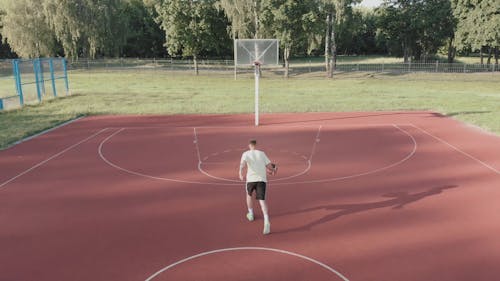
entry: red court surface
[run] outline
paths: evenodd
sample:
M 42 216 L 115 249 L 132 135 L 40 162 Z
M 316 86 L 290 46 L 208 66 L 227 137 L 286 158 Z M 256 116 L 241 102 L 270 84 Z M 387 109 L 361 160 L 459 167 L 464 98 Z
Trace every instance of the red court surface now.
M 263 114 L 261 127 L 254 128 L 252 115 L 104 116 L 84 118 L 0 152 L 0 280 L 19 281 L 89 280 L 115 281 L 173 280 L 186 281 L 282 280 L 313 281 L 331 280 L 370 281 L 469 281 L 500 280 L 500 138 L 432 112 L 375 112 L 355 113 Z M 268 190 L 272 228 L 272 235 L 262 236 L 262 216 L 256 207 L 256 221 L 248 222 L 245 217 L 244 186 L 237 178 L 239 160 L 249 138 L 257 138 L 260 146 L 280 167 L 279 174 L 271 179 Z

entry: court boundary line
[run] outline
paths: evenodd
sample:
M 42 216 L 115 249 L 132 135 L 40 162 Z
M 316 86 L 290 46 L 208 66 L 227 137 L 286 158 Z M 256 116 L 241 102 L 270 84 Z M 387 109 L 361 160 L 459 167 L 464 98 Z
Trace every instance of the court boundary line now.
M 379 172 L 384 171 L 402 164 L 410 159 L 415 154 L 417 150 L 418 144 L 415 138 L 411 134 L 404 130 L 399 127 L 399 125 L 393 124 L 390 126 L 394 127 L 408 136 L 412 141 L 414 146 L 412 151 L 405 157 L 398 161 L 386 166 L 380 168 L 365 172 L 341 177 L 337 177 L 328 179 L 322 179 L 306 181 L 298 182 L 293 183 L 295 184 L 304 184 L 319 183 L 330 182 L 349 179 L 355 178 L 368 175 L 374 174 Z
M 305 158 L 307 165 L 306 169 L 303 170 L 296 174 L 281 178 L 276 179 L 268 182 L 275 184 L 272 182 L 282 181 L 298 177 L 303 175 L 307 173 L 311 169 L 312 165 L 312 158 L 314 154 L 316 145 L 319 141 L 319 137 L 323 126 L 319 124 L 317 133 L 313 142 L 312 148 L 308 159 Z M 211 178 L 223 181 L 231 182 L 236 183 L 241 183 L 242 181 L 228 179 L 215 176 L 205 171 L 202 167 L 203 163 L 199 147 L 199 140 L 196 129 L 197 127 L 193 127 L 194 135 L 194 141 L 199 161 L 197 167 L 200 172 L 205 175 Z M 217 156 L 221 152 L 216 152 Z
M 33 135 L 26 137 L 11 144 L 5 148 L 0 151 L 3 151 L 7 150 L 15 146 L 43 135 L 60 128 L 80 120 L 81 119 L 85 118 L 85 116 L 81 116 L 64 122 L 58 125 L 42 131 Z
M 355 178 L 377 173 L 394 167 L 404 163 L 412 157 L 416 153 L 418 145 L 416 139 L 408 132 L 400 128 L 399 125 L 394 124 L 384 127 L 393 127 L 404 134 L 409 137 L 413 144 L 413 149 L 409 154 L 400 160 L 391 164 L 390 165 L 375 169 L 366 172 L 340 177 L 314 180 L 297 182 L 281 182 L 273 183 L 273 186 L 295 185 L 300 184 L 306 184 L 330 182 Z M 237 186 L 242 183 L 227 183 L 221 182 L 217 183 L 183 180 L 161 177 L 149 175 L 133 171 L 119 166 L 113 163 L 104 156 L 102 149 L 107 141 L 127 128 L 121 128 L 103 140 L 98 147 L 98 153 L 101 159 L 110 166 L 127 173 L 137 176 L 158 180 L 168 181 L 189 184 L 211 185 L 226 186 Z M 188 127 L 191 129 L 194 127 Z
M 4 182 L 0 184 L 0 190 L 5 188 L 6 185 L 20 177 L 41 166 L 53 159 L 80 145 L 81 144 L 91 139 L 105 131 L 109 129 L 108 128 L 104 128 L 76 143 L 51 156 L 27 169 L 13 177 Z
M 98 147 L 97 150 L 99 157 L 107 164 L 113 168 L 126 173 L 133 175 L 152 179 L 157 180 L 169 181 L 173 182 L 189 184 L 212 185 L 231 186 L 235 186 L 235 184 L 219 183 L 202 182 L 194 181 L 183 180 L 154 176 L 141 173 L 130 170 L 117 165 L 112 162 L 105 157 L 103 153 L 103 147 L 110 139 L 126 129 L 127 128 L 121 128 L 116 131 L 112 134 L 111 134 L 102 141 L 101 142 Z
M 395 123 L 378 123 L 374 124 L 315 124 L 293 125 L 274 124 L 266 125 L 265 124 L 258 127 L 259 128 L 295 128 L 312 127 L 317 128 L 318 126 L 327 127 L 331 126 L 336 127 L 386 127 L 393 126 Z M 248 126 L 243 125 L 239 126 L 196 126 L 190 125 L 192 126 L 120 126 L 116 127 L 112 126 L 106 128 L 113 129 L 119 129 L 123 128 L 128 130 L 131 129 L 177 129 L 191 129 L 195 127 L 199 129 L 214 129 L 237 128 L 255 128 L 252 126 Z M 398 123 L 398 125 L 403 126 L 411 126 L 413 123 Z
M 488 164 L 479 159 L 472 155 L 462 150 L 448 142 L 419 127 L 413 124 L 410 125 L 417 129 L 429 136 L 442 143 L 448 146 L 457 152 L 460 153 L 465 156 L 481 165 L 495 173 L 500 174 L 500 171 Z
M 338 277 L 344 281 L 348 281 L 350 280 L 341 273 L 332 267 L 324 263 L 310 257 L 300 254 L 293 252 L 280 249 L 264 247 L 253 247 L 249 246 L 247 247 L 242 247 L 224 248 L 203 252 L 183 259 L 164 267 L 148 277 L 145 281 L 151 281 L 157 277 L 164 272 L 178 265 L 201 257 L 206 256 L 213 254 L 225 252 L 232 252 L 245 250 L 266 251 L 278 253 L 295 257 L 308 261 L 321 267 L 334 274 Z

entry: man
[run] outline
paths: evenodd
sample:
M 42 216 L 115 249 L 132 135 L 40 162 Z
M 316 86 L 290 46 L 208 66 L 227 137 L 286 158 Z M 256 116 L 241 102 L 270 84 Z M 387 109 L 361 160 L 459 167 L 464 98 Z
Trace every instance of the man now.
M 255 190 L 257 201 L 258 199 L 264 216 L 264 225 L 263 234 L 270 234 L 270 222 L 268 212 L 268 207 L 265 200 L 267 179 L 267 173 L 273 175 L 276 173 L 277 169 L 276 165 L 271 163 L 271 162 L 264 152 L 256 149 L 257 144 L 257 140 L 249 140 L 249 150 L 243 153 L 241 159 L 239 171 L 239 177 L 243 182 L 243 171 L 245 167 L 247 168 L 246 179 L 246 191 L 247 189 L 246 200 L 248 209 L 247 218 L 250 222 L 254 220 L 252 195 Z

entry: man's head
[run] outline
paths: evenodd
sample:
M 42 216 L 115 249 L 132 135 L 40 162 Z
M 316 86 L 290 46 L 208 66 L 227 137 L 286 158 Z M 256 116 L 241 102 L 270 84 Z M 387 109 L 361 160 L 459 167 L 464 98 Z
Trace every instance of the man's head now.
M 249 145 L 248 145 L 251 150 L 255 149 L 257 144 L 257 140 L 253 139 L 252 138 L 249 142 Z

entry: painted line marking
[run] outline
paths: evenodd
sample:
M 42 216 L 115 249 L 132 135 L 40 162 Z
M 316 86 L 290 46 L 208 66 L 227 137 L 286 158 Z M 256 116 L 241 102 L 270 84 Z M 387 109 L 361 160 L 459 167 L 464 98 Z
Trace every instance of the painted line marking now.
M 308 173 L 312 166 L 312 157 L 315 151 L 316 146 L 319 141 L 320 133 L 321 133 L 322 125 L 319 126 L 312 147 L 310 157 L 302 156 L 302 158 L 306 161 L 307 165 L 306 168 L 298 173 L 286 177 L 269 180 L 269 183 L 274 182 L 282 181 L 298 177 Z M 230 182 L 236 182 L 240 183 L 241 181 L 216 176 L 209 173 L 202 168 L 203 162 L 200 160 L 197 167 L 200 172 L 205 175 L 211 178 L 223 181 Z M 280 149 L 279 152 L 284 153 L 289 153 L 299 155 L 299 153 L 285 149 Z M 221 153 L 225 153 L 231 151 L 231 149 L 226 149 Z M 215 152 L 210 155 L 215 156 L 219 155 L 219 152 Z M 198 142 L 198 139 L 195 130 L 195 141 Z
M 417 129 L 418 129 L 429 136 L 452 148 L 453 149 L 458 152 L 475 161 L 479 164 L 485 167 L 498 174 L 500 174 L 500 171 L 495 168 L 492 166 L 484 162 L 470 154 L 462 150 L 448 142 L 440 138 L 421 128 L 413 124 L 410 125 Z
M 107 164 L 112 167 L 123 172 L 133 175 L 147 178 L 157 180 L 169 181 L 173 182 L 191 184 L 210 185 L 229 186 L 233 186 L 237 184 L 231 183 L 232 184 L 226 183 L 217 183 L 203 182 L 183 180 L 176 179 L 163 177 L 153 176 L 137 172 L 127 169 L 115 164 L 106 158 L 103 152 L 104 145 L 113 137 L 117 135 L 121 132 L 127 128 L 122 128 L 107 137 L 102 141 L 97 149 L 98 154 L 101 159 Z
M 201 159 L 200 151 L 198 142 L 198 138 L 196 130 L 196 127 L 193 128 L 194 137 L 194 141 L 197 154 L 199 162 L 200 164 L 202 160 Z
M 50 132 L 65 126 L 75 122 L 81 119 L 85 118 L 85 116 L 81 116 L 81 117 L 76 118 L 65 122 L 56 126 L 43 131 L 31 136 L 29 136 L 18 141 L 17 141 L 2 150 L 6 150 L 24 142 L 28 141 L 35 138 Z
M 292 256 L 308 261 L 317 265 L 336 275 L 338 277 L 344 281 L 349 281 L 349 279 L 335 269 L 328 265 L 315 259 L 296 253 L 284 250 L 272 248 L 260 247 L 235 247 L 233 248 L 226 248 L 209 251 L 197 254 L 183 259 L 169 265 L 159 270 L 144 280 L 147 281 L 151 281 L 157 277 L 164 272 L 178 265 L 189 261 L 195 259 L 205 256 L 218 253 L 236 251 L 247 251 L 251 250 L 258 251 L 265 251 L 274 252 L 278 253 Z
M 273 186 L 295 185 L 300 184 L 308 184 L 330 182 L 355 178 L 373 174 L 398 166 L 409 160 L 416 153 L 418 145 L 414 137 L 408 132 L 399 127 L 399 125 L 393 124 L 390 126 L 395 128 L 407 136 L 411 141 L 413 145 L 412 149 L 405 157 L 398 161 L 386 166 L 361 173 L 345 176 L 314 180 L 295 182 L 287 182 L 273 183 Z M 98 148 L 98 153 L 101 159 L 110 166 L 127 173 L 134 175 L 157 180 L 171 181 L 174 182 L 192 184 L 208 185 L 227 186 L 236 186 L 241 185 L 241 182 L 237 183 L 217 182 L 217 183 L 194 181 L 182 180 L 170 178 L 154 176 L 149 175 L 129 170 L 113 163 L 104 156 L 103 149 L 104 145 L 113 137 L 126 128 L 121 128 L 121 129 L 104 139 L 100 144 Z M 188 128 L 192 130 L 192 127 Z
M 317 143 L 319 143 L 320 137 L 322 126 L 321 124 L 318 128 L 318 131 L 314 142 L 312 147 L 311 152 L 309 159 L 309 161 L 312 161 L 312 159 L 316 149 Z
M 376 169 L 361 173 L 345 176 L 326 179 L 310 180 L 309 181 L 295 182 L 293 184 L 302 184 L 319 183 L 330 182 L 349 179 L 355 178 L 359 177 L 373 174 L 395 167 L 402 164 L 407 161 L 414 156 L 417 150 L 417 144 L 416 140 L 412 135 L 395 124 L 392 124 L 392 126 L 407 135 L 411 140 L 413 144 L 412 151 L 406 156 L 402 159 L 396 162 L 386 166 Z M 292 183 L 280 183 L 283 184 L 290 184 Z M 274 185 L 279 185 L 279 183 Z
M 127 129 L 174 129 L 178 128 L 181 129 L 192 129 L 194 126 L 142 126 L 138 127 L 132 126 L 126 127 L 107 127 L 110 129 L 118 129 L 122 128 Z M 321 125 L 327 127 L 385 127 L 392 126 L 394 123 L 376 123 L 374 124 L 333 124 Z M 274 125 L 263 125 L 258 128 L 299 128 L 310 127 L 317 128 L 318 125 L 309 124 L 301 125 L 287 125 L 278 124 Z M 234 128 L 253 129 L 256 127 L 252 126 L 198 126 L 195 128 L 202 129 L 215 129 L 219 128 L 221 129 Z M 411 126 L 411 123 L 400 123 L 397 125 L 404 126 Z
M 53 159 L 76 147 L 81 144 L 93 138 L 103 132 L 107 130 L 108 130 L 108 128 L 104 128 L 88 137 L 68 147 L 61 151 L 42 161 L 29 168 L 6 181 L 1 184 L 0 185 L 0 189 L 4 188 L 6 185 L 18 178 L 41 166 Z

